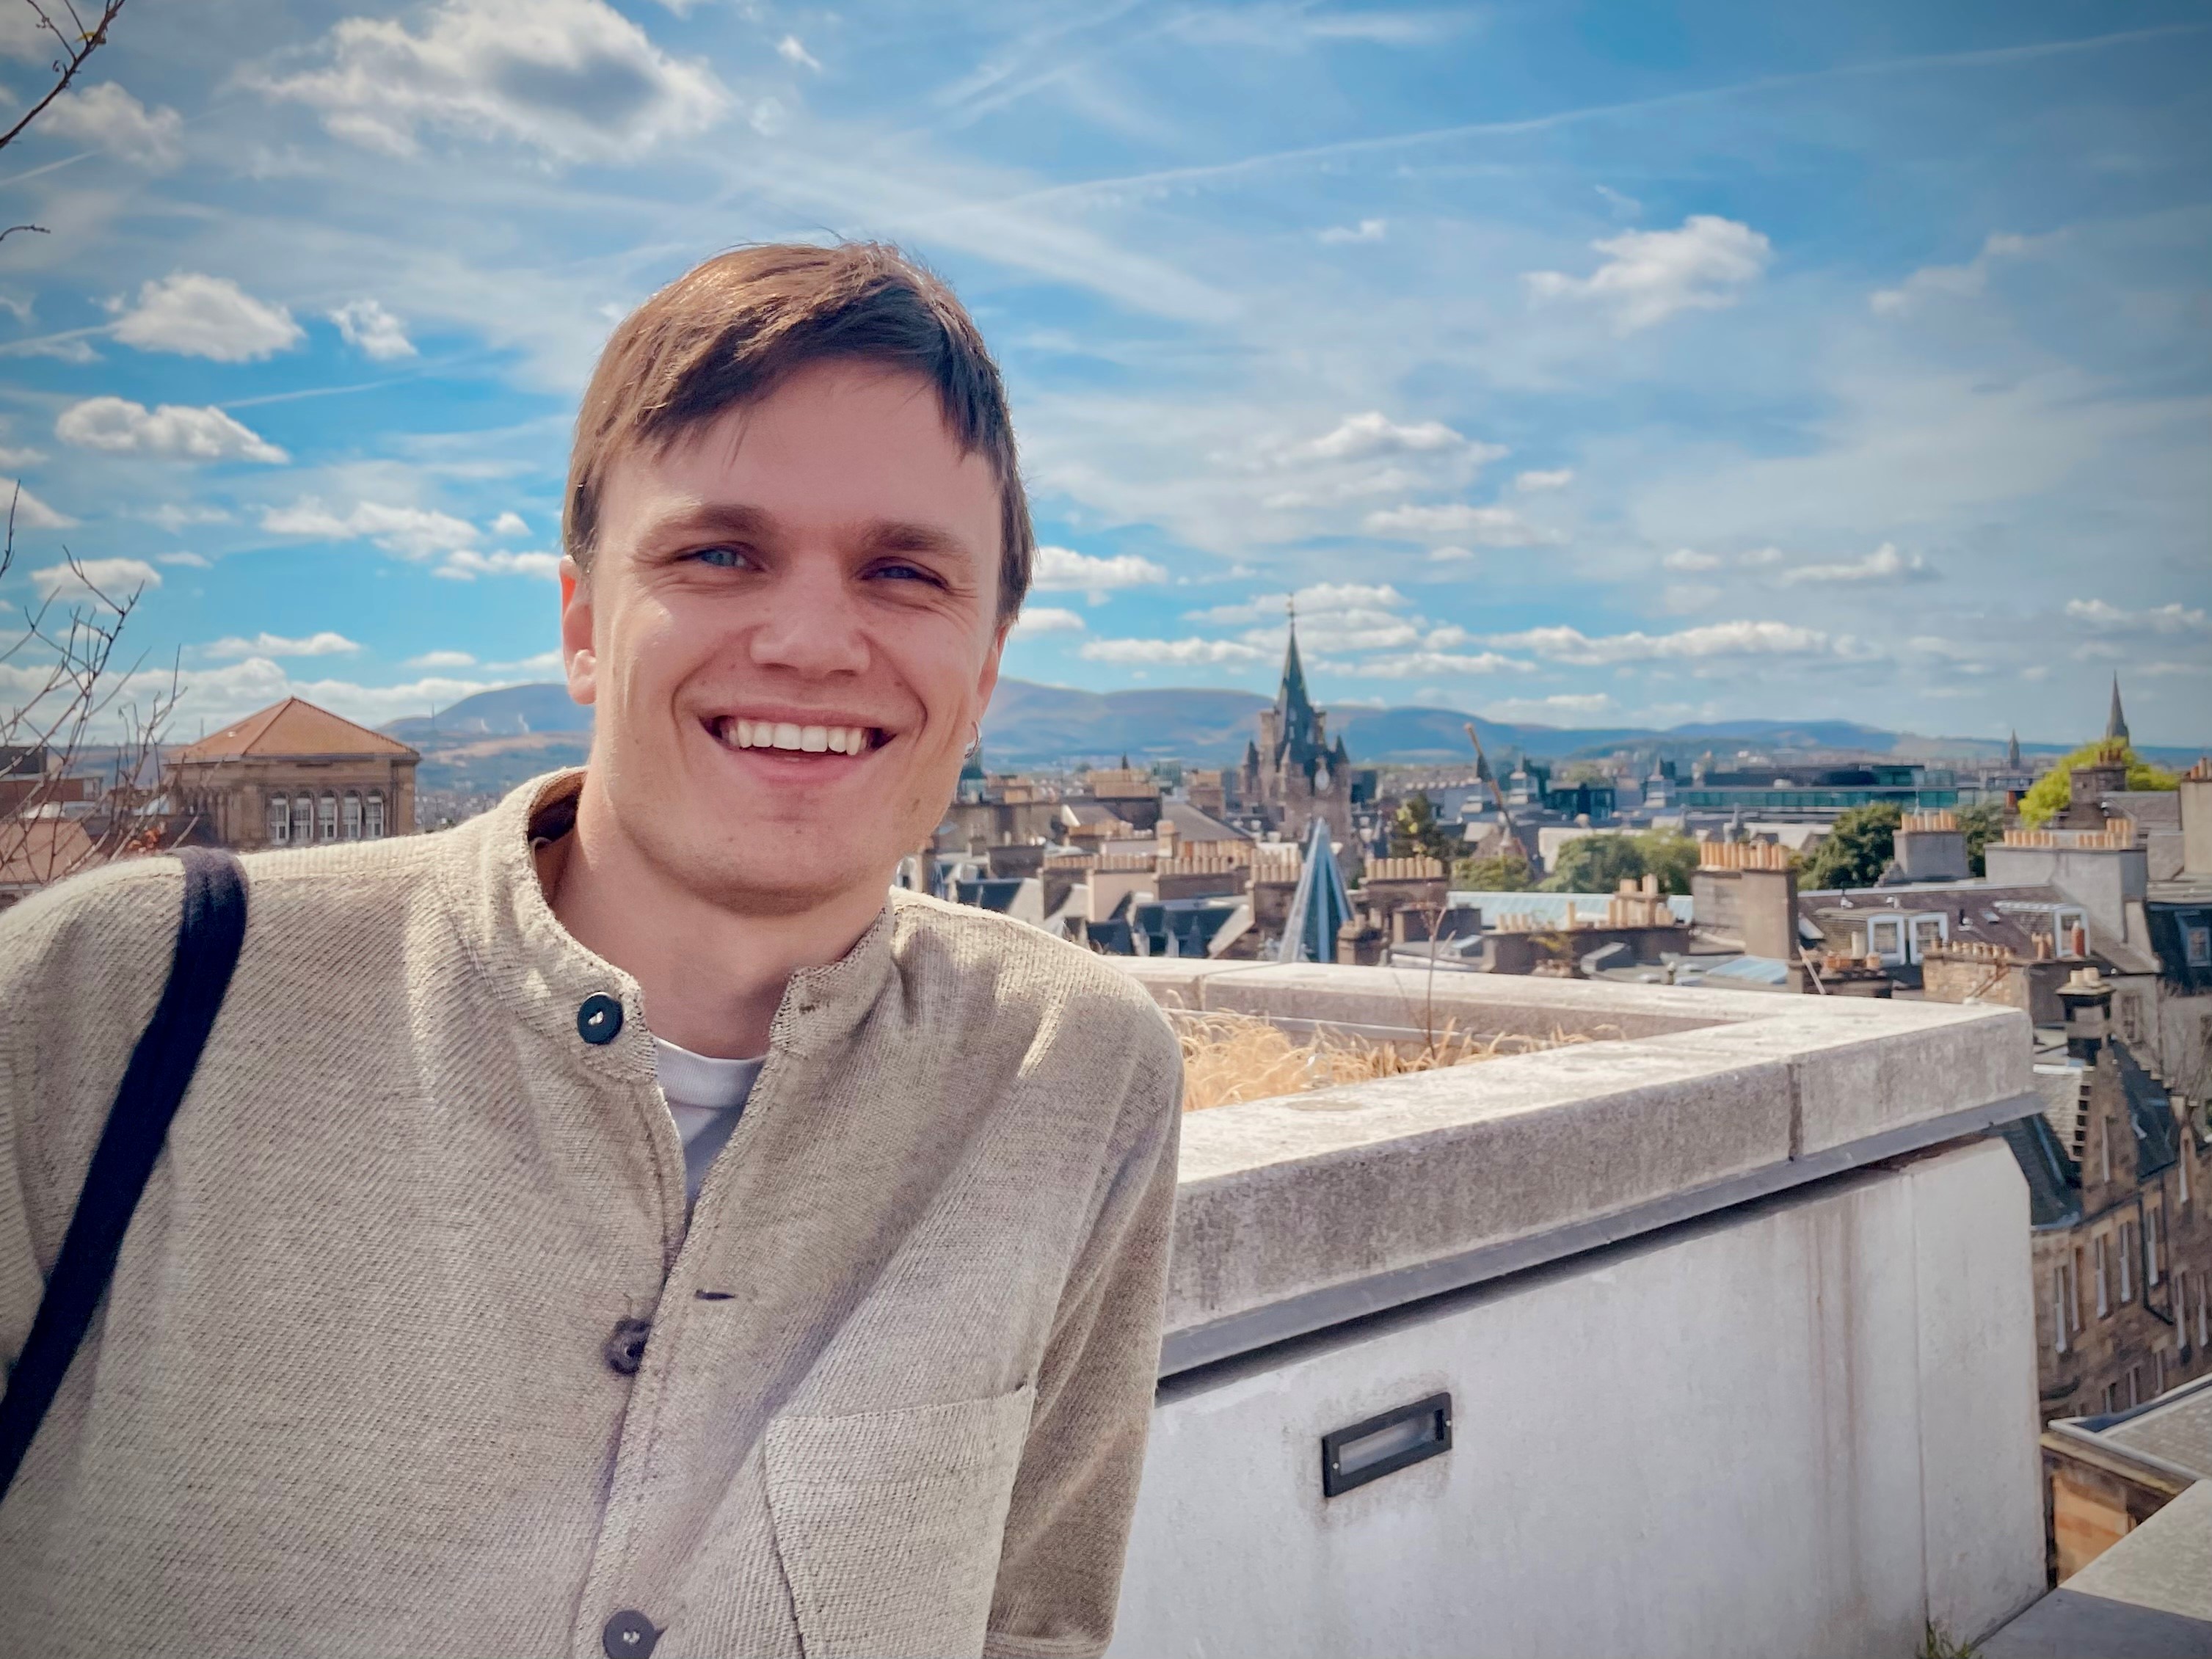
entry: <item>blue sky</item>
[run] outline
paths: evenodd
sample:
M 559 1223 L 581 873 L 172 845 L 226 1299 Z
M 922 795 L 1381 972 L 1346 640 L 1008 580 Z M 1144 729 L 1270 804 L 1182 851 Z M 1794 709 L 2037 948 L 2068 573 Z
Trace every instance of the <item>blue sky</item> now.
M 2199 5 L 1964 4 L 1379 7 L 1316 3 L 866 4 L 835 10 L 698 0 L 460 0 L 404 7 L 133 0 L 78 94 L 0 156 L 0 212 L 51 228 L 0 244 L 0 475 L 25 487 L 9 603 L 59 588 L 64 545 L 112 583 L 145 586 L 134 643 L 183 665 L 186 736 L 294 690 L 375 722 L 556 670 L 552 556 L 573 401 L 611 320 L 693 261 L 736 241 L 843 234 L 895 238 L 954 280 L 1006 368 L 1047 553 L 1006 672 L 1077 686 L 1273 685 L 1291 592 L 1318 696 L 1332 703 L 1425 702 L 1562 725 L 1837 715 L 1927 732 L 2071 739 L 2094 730 L 2117 668 L 2138 738 L 2182 744 L 2212 737 L 2212 32 Z M 0 86 L 19 104 L 42 65 L 14 24 L 0 27 Z

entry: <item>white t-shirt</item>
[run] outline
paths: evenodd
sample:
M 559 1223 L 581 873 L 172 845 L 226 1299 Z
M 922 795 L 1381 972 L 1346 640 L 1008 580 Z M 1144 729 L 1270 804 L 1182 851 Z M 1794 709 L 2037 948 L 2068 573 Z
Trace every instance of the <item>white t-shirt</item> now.
M 658 1080 L 684 1147 L 687 1200 L 696 1201 L 707 1171 L 735 1128 L 763 1061 L 762 1058 L 732 1060 L 702 1056 L 660 1038 L 653 1038 Z

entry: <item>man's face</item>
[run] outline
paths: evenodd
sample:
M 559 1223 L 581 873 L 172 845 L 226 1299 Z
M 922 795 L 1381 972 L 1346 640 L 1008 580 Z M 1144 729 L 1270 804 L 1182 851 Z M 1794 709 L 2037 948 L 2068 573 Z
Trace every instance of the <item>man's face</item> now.
M 659 454 L 630 453 L 608 469 L 592 569 L 564 598 L 563 642 L 572 695 L 598 711 L 591 770 L 624 837 L 683 887 L 723 908 L 754 914 L 795 914 L 863 887 L 881 892 L 902 856 L 924 844 L 939 821 L 994 682 L 1005 631 L 996 620 L 1001 533 L 998 483 L 985 457 L 963 453 L 945 427 L 934 389 L 919 377 L 836 361 L 807 366 L 763 401 L 733 410 Z

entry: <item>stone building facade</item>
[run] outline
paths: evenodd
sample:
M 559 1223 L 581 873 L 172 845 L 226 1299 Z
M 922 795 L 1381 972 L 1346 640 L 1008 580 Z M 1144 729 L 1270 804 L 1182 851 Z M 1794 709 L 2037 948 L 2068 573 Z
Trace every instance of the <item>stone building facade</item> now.
M 2174 1099 L 2156 1073 L 2112 1030 L 2112 988 L 2093 967 L 2077 971 L 2057 993 L 2065 1013 L 2065 1054 L 2037 1065 L 2045 1110 L 2006 1129 L 2029 1186 L 2038 1316 L 2039 1398 L 2045 1420 L 2126 1410 L 2212 1368 L 2212 1225 L 2206 1188 L 2212 1181 L 2212 1138 L 2203 1112 Z
M 415 832 L 415 775 L 420 755 L 408 745 L 293 696 L 254 714 L 168 756 L 165 787 L 172 817 L 196 819 L 216 842 L 241 850 L 379 838 Z

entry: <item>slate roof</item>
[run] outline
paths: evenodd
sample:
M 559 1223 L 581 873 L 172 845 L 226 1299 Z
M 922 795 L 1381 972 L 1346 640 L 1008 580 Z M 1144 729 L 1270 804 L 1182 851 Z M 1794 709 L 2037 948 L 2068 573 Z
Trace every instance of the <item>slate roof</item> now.
M 2166 1085 L 2139 1062 L 2124 1042 L 2114 1038 L 2110 1043 L 2119 1071 L 2137 1149 L 2138 1176 L 2148 1176 L 2170 1167 L 2179 1159 L 2179 1126 Z
M 2045 1115 L 2038 1114 L 2002 1126 L 1999 1131 L 2013 1152 L 2026 1181 L 2031 1200 L 2031 1226 L 2035 1229 L 2070 1226 L 2081 1218 L 2077 1188 L 2073 1182 L 2071 1165 Z
M 1250 836 L 1185 801 L 1170 799 L 1162 801 L 1161 817 L 1174 825 L 1179 840 L 1184 843 L 1209 842 L 1251 840 Z
M 254 714 L 171 754 L 173 761 L 206 762 L 239 758 L 296 758 L 331 756 L 393 756 L 419 759 L 416 750 L 293 696 Z
M 2184 1384 L 2130 1410 L 2081 1419 L 2081 1426 L 2111 1442 L 2185 1468 L 2207 1480 L 2212 1480 L 2212 1375 Z

